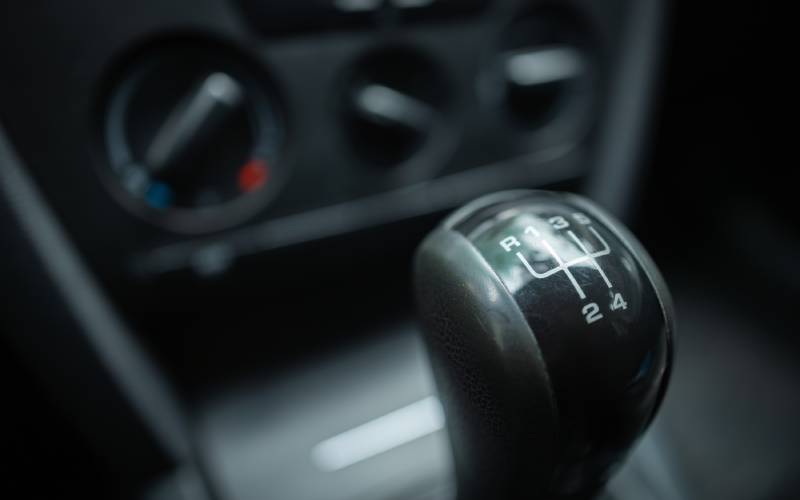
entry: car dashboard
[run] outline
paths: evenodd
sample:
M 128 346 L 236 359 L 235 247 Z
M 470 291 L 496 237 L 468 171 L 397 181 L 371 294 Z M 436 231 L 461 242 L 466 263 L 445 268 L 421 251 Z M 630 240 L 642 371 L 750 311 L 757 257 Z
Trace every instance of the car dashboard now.
M 666 128 L 657 119 L 672 116 L 660 102 L 668 72 L 671 8 L 661 0 L 579 0 L 544 2 L 513 0 L 193 0 L 133 2 L 20 2 L 4 6 L 0 22 L 0 226 L 4 245 L 2 329 L 13 354 L 7 370 L 26 374 L 25 404 L 42 409 L 22 429 L 41 429 L 55 447 L 33 445 L 33 452 L 66 486 L 103 498 L 221 500 L 454 499 L 456 494 L 450 444 L 411 296 L 411 258 L 417 245 L 446 213 L 479 196 L 506 189 L 541 188 L 582 192 L 636 229 L 666 264 L 668 282 L 675 284 L 682 336 L 674 382 L 663 413 L 605 492 L 613 499 L 762 498 L 744 493 L 759 480 L 741 481 L 740 496 L 710 484 L 721 474 L 694 464 L 724 461 L 726 447 L 709 445 L 708 457 L 686 443 L 714 430 L 703 418 L 736 399 L 710 382 L 731 373 L 735 359 L 743 366 L 766 361 L 729 343 L 713 367 L 721 329 L 750 338 L 747 321 L 731 319 L 728 303 L 704 295 L 673 243 L 653 226 L 682 228 L 659 210 L 673 181 L 655 155 L 671 144 L 652 139 Z M 779 489 L 792 472 L 770 467 Z M 702 412 L 708 393 L 719 395 L 714 411 Z M 743 407 L 736 418 L 760 420 Z M 701 258 L 689 268 L 710 272 Z M 786 404 L 800 412 L 796 396 Z

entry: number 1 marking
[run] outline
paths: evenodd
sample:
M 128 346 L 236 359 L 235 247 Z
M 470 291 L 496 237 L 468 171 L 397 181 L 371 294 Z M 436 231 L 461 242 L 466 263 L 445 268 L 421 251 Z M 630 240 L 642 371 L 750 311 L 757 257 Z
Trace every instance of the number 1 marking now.
M 540 234 L 538 230 L 531 226 L 527 226 L 524 231 L 525 234 L 529 234 L 535 237 L 540 237 Z

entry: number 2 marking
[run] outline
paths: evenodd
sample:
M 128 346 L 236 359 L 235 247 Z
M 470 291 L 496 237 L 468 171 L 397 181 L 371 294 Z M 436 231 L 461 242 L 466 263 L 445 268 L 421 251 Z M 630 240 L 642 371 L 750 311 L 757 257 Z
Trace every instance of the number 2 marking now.
M 583 307 L 582 312 L 585 318 L 587 324 L 593 323 L 603 318 L 603 316 L 598 305 L 595 303 L 590 303 Z

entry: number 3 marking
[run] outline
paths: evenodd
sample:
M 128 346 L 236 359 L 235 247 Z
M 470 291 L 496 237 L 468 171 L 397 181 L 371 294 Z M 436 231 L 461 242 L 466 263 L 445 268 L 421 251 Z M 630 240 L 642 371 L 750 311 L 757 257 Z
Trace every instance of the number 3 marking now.
M 603 318 L 603 316 L 598 305 L 595 303 L 590 303 L 583 307 L 582 312 L 585 317 L 586 323 L 590 324 L 599 320 Z
M 564 217 L 560 216 L 555 216 L 548 219 L 548 221 L 554 229 L 558 230 L 567 228 L 570 224 Z

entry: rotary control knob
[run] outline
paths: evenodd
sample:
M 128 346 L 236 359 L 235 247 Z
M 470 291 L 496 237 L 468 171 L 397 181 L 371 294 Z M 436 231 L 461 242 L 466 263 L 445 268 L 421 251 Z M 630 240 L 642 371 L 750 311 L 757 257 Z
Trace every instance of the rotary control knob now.
M 236 52 L 183 47 L 159 52 L 133 66 L 113 92 L 107 110 L 105 128 L 105 142 L 114 189 L 123 203 L 152 222 L 180 232 L 200 232 L 219 229 L 242 220 L 264 206 L 277 192 L 284 174 L 278 163 L 284 132 L 273 94 L 260 76 L 251 69 L 256 63 L 245 62 Z
M 411 49 L 394 47 L 380 50 L 369 54 L 359 62 L 346 88 L 344 113 L 349 140 L 353 150 L 361 160 L 371 165 L 392 167 L 404 164 L 441 138 L 445 129 L 444 116 L 447 105 L 445 85 L 436 65 L 421 54 Z
M 482 81 L 484 93 L 502 110 L 511 124 L 523 133 L 554 137 L 573 135 L 584 130 L 587 125 L 600 83 L 597 48 L 590 27 L 567 9 L 537 6 L 529 9 L 520 15 L 503 34 L 498 54 Z

